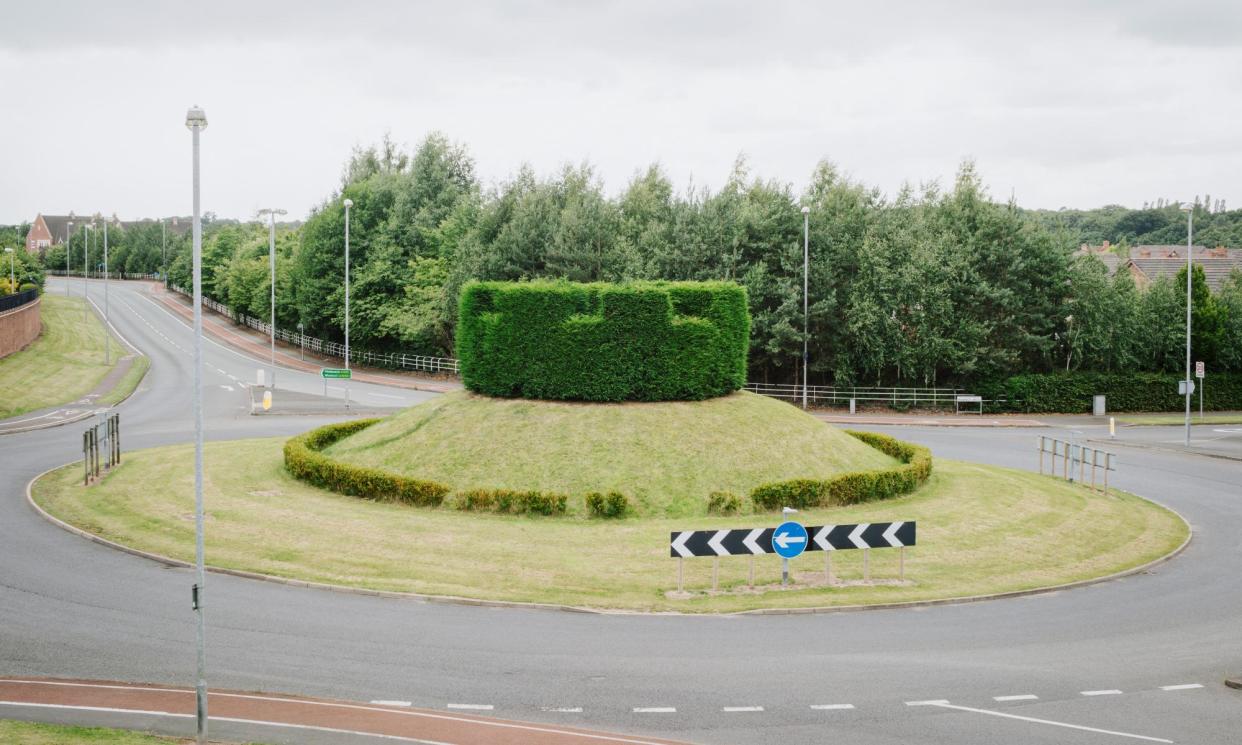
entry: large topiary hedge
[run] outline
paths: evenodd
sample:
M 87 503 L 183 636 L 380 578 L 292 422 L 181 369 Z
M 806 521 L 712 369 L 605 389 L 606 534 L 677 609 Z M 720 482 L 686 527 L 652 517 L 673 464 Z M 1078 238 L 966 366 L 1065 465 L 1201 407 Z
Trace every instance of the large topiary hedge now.
M 482 282 L 469 284 L 462 290 L 456 347 L 463 381 L 469 390 L 499 397 L 600 401 L 702 400 L 738 390 L 746 380 L 749 321 L 746 291 L 739 285 L 723 282 L 592 284 L 541 281 L 518 283 Z

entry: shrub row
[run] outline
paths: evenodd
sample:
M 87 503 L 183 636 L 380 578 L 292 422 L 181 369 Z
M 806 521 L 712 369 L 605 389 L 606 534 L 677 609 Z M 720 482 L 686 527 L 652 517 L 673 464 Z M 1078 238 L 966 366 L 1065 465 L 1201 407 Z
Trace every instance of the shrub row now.
M 1105 373 L 1073 371 L 1056 373 L 1020 375 L 979 385 L 977 391 L 987 399 L 998 402 L 989 406 L 990 410 L 1029 413 L 1090 413 L 1094 395 L 1106 395 L 1108 411 L 1181 411 L 1184 406 L 1184 397 L 1178 394 L 1178 382 L 1183 376 L 1177 373 Z M 1210 372 L 1203 389 L 1205 410 L 1242 410 L 1242 373 L 1215 373 Z M 1197 390 L 1192 399 L 1192 406 L 1197 408 L 1199 395 Z
M 585 502 L 588 513 L 593 517 L 609 519 L 624 517 L 629 511 L 629 501 L 622 493 L 611 491 L 605 494 L 596 492 L 588 493 L 585 498 Z
M 707 510 L 709 514 L 731 515 L 735 514 L 740 510 L 741 504 L 740 500 L 738 496 L 729 492 L 715 491 L 709 494 Z
M 746 380 L 750 321 L 745 288 L 731 282 L 645 282 L 618 284 L 538 281 L 517 283 L 477 282 L 465 286 L 460 297 L 457 350 L 463 382 L 468 389 L 492 396 L 566 400 L 623 401 L 699 400 L 724 395 L 740 388 Z
M 563 515 L 567 507 L 567 495 L 533 490 L 489 489 L 472 489 L 457 493 L 453 504 L 458 510 L 473 511 L 487 511 L 510 514 Z
M 375 423 L 379 419 L 362 419 L 321 427 L 288 440 L 284 447 L 284 465 L 291 475 L 319 487 L 344 494 L 380 500 L 400 502 L 420 506 L 436 506 L 441 504 L 450 490 L 448 486 L 432 481 L 411 478 L 389 473 L 378 469 L 354 465 L 334 460 L 319 452 L 324 448 Z
M 764 484 L 754 489 L 750 496 L 756 508 L 771 510 L 787 506 L 800 509 L 853 504 L 889 498 L 911 492 L 927 479 L 932 469 L 932 455 L 927 448 L 898 440 L 886 435 L 864 432 L 848 431 L 850 435 L 901 461 L 902 465 L 891 468 L 842 473 L 827 479 L 798 479 Z

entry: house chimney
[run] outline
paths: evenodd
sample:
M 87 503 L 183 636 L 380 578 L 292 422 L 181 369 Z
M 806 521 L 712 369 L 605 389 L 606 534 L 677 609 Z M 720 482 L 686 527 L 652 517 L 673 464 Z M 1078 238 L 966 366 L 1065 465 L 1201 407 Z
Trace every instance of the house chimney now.
M 1109 250 L 1110 246 L 1110 242 L 1106 239 L 1104 240 L 1103 241 L 1102 246 L 1103 252 L 1107 252 Z

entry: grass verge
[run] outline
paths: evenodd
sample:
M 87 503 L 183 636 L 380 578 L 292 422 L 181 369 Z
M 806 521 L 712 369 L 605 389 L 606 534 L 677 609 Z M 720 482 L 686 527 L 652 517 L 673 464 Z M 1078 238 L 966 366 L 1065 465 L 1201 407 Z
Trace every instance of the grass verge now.
M 165 737 L 117 729 L 55 725 L 9 720 L 0 720 L 0 741 L 8 745 L 183 745 L 193 743 L 193 738 Z
M 29 347 L 0 360 L 0 389 L 6 393 L 0 399 L 0 419 L 10 418 L 30 411 L 74 401 L 92 391 L 115 365 L 121 346 L 119 340 L 113 337 L 113 365 L 104 365 L 105 329 L 94 312 L 83 313 L 84 302 L 81 298 L 43 294 L 40 311 L 44 331 Z
M 1115 417 L 1117 422 L 1128 425 L 1184 425 L 1185 417 L 1184 411 L 1177 413 L 1164 413 L 1121 415 Z M 1242 412 L 1206 412 L 1201 418 L 1195 408 L 1191 414 L 1191 425 L 1199 425 L 1242 424 Z
M 143 355 L 137 355 L 133 358 L 130 368 L 112 390 L 100 398 L 99 402 L 110 406 L 115 405 L 129 397 L 144 377 L 150 366 L 149 358 Z
M 804 524 L 919 520 L 919 546 L 906 550 L 906 585 L 817 587 L 825 554 L 809 553 L 791 563 L 798 588 L 760 593 L 746 591 L 749 559 L 731 557 L 720 560 L 720 594 L 710 594 L 712 559 L 685 560 L 688 600 L 668 597 L 676 585 L 676 561 L 669 558 L 668 537 L 672 530 L 764 526 L 780 522 L 777 516 L 657 518 L 604 521 L 477 514 L 366 501 L 311 487 L 290 477 L 282 467 L 282 438 L 210 443 L 206 447 L 207 560 L 210 565 L 320 582 L 383 590 L 644 611 L 714 612 L 918 601 L 1037 588 L 1107 575 L 1161 557 L 1179 546 L 1188 533 L 1184 522 L 1170 511 L 1129 494 L 1096 495 L 1079 486 L 1022 471 L 938 459 L 929 481 L 913 494 L 888 501 L 799 513 Z M 65 522 L 126 545 L 191 562 L 194 554 L 192 446 L 172 446 L 127 453 L 125 462 L 95 487 L 80 487 L 79 465 L 66 466 L 36 481 L 32 495 L 43 508 Z M 844 581 L 860 578 L 862 551 L 839 551 L 833 558 L 834 573 Z M 870 558 L 873 579 L 897 577 L 897 550 L 875 550 Z M 779 583 L 780 562 L 774 556 L 756 559 L 756 584 Z

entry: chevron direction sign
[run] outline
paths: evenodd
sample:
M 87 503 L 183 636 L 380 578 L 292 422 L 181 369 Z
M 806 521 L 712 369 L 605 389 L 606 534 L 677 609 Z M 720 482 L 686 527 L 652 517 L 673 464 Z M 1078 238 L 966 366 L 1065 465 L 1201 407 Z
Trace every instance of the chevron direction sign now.
M 773 537 L 778 529 L 773 528 L 731 529 L 700 531 L 675 531 L 670 534 L 670 556 L 676 558 L 752 555 L 778 553 L 773 545 Z M 805 547 L 805 551 L 880 548 L 897 548 L 916 545 L 916 523 L 912 521 L 817 526 L 805 528 L 812 539 Z

